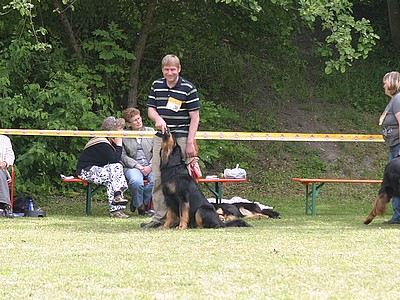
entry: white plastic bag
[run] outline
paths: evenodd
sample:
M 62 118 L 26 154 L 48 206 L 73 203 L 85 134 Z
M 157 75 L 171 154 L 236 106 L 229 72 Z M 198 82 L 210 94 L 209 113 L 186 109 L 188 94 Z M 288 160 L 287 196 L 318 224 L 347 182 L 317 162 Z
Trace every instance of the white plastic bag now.
M 235 179 L 246 178 L 246 172 L 244 169 L 240 168 L 239 167 L 239 163 L 238 165 L 237 163 L 236 168 L 232 169 L 225 169 L 224 172 L 224 178 L 233 178 Z

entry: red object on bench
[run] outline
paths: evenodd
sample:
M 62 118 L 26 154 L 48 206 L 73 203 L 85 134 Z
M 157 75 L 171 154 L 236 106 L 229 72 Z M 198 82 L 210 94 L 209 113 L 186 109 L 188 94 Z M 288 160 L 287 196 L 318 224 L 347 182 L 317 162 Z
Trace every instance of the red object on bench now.
M 231 178 L 199 178 L 198 180 L 197 178 L 197 182 L 201 182 L 205 184 L 208 189 L 212 192 L 216 199 L 216 203 L 221 203 L 222 201 L 222 187 L 228 183 L 235 183 L 246 182 L 248 178 L 241 178 L 237 179 Z M 208 184 L 212 184 L 210 183 L 215 183 L 214 188 L 213 188 Z
M 310 209 L 312 215 L 315 216 L 316 214 L 316 198 L 321 190 L 325 183 L 356 183 L 360 184 L 364 183 L 371 184 L 375 184 L 382 183 L 382 180 L 355 179 L 325 178 L 292 178 L 293 181 L 299 182 L 306 185 L 306 205 L 305 212 L 308 216 Z M 309 200 L 311 194 L 311 204 Z M 311 185 L 311 191 L 309 190 Z

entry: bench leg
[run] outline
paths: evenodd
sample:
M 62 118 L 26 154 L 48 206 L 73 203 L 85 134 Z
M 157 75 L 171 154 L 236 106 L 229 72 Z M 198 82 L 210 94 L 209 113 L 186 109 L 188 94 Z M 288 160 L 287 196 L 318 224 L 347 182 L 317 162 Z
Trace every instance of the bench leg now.
M 91 215 L 91 203 L 93 195 L 94 195 L 101 186 L 102 185 L 96 185 L 90 182 L 88 182 L 86 193 L 86 215 L 89 216 Z
M 222 183 L 220 182 L 216 182 L 215 185 L 215 189 L 217 193 L 216 203 L 217 203 L 221 204 L 222 202 Z
M 90 216 L 91 212 L 91 206 L 92 190 L 92 183 L 89 182 L 87 187 L 86 196 L 86 215 L 89 216 Z
M 214 195 L 217 204 L 222 202 L 222 183 L 218 182 L 215 182 L 215 186 L 214 190 L 207 182 L 204 182 L 205 185 L 208 189 Z
M 312 183 L 312 197 L 311 212 L 312 216 L 315 216 L 316 212 L 316 200 L 317 192 L 316 183 Z
M 309 191 L 309 186 L 310 185 L 306 184 L 306 195 L 305 210 L 305 214 L 308 215 L 309 213 L 310 208 L 309 201 L 310 192 Z
M 306 185 L 306 214 L 307 216 L 311 210 L 311 215 L 314 216 L 316 215 L 316 200 L 317 196 L 321 190 L 325 183 L 321 183 L 319 184 L 315 182 L 311 184 L 311 192 L 310 190 L 310 186 L 308 185 Z M 311 197 L 311 205 L 310 202 L 310 195 Z

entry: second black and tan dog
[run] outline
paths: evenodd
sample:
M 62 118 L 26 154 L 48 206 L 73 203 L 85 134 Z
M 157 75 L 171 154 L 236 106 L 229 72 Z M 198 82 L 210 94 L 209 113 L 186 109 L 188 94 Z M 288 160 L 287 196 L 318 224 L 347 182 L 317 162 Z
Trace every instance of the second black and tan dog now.
M 220 217 L 220 219 L 225 221 L 240 218 L 257 218 L 255 219 L 264 218 L 268 218 L 279 219 L 281 218 L 280 214 L 272 209 L 261 208 L 257 203 L 251 202 L 234 202 L 232 203 L 212 203 Z
M 240 219 L 230 221 L 225 223 L 221 221 L 213 205 L 210 204 L 199 188 L 197 184 L 190 175 L 182 156 L 181 149 L 175 140 L 172 134 L 167 130 L 163 135 L 161 149 L 161 162 L 160 166 L 161 174 L 162 190 L 165 198 L 167 209 L 166 220 L 162 228 L 170 228 L 179 222 L 178 229 L 195 228 L 247 227 L 252 226 Z
M 387 205 L 392 197 L 395 196 L 400 197 L 400 155 L 389 162 L 386 166 L 384 172 L 384 176 L 382 184 L 380 189 L 378 193 L 378 197 L 374 200 L 371 212 L 367 217 L 367 218 L 363 220 L 364 224 L 370 224 L 375 217 L 379 215 L 384 215 Z

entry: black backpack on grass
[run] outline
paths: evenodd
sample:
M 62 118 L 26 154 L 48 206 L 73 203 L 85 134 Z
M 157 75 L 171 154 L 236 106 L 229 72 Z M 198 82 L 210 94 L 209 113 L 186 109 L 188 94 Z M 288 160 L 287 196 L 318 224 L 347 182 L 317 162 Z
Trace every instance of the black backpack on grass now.
M 28 195 L 24 195 L 22 196 L 18 196 L 18 197 L 14 199 L 14 203 L 13 212 L 18 213 L 25 213 L 28 209 L 28 204 L 30 199 L 32 199 L 32 196 Z

